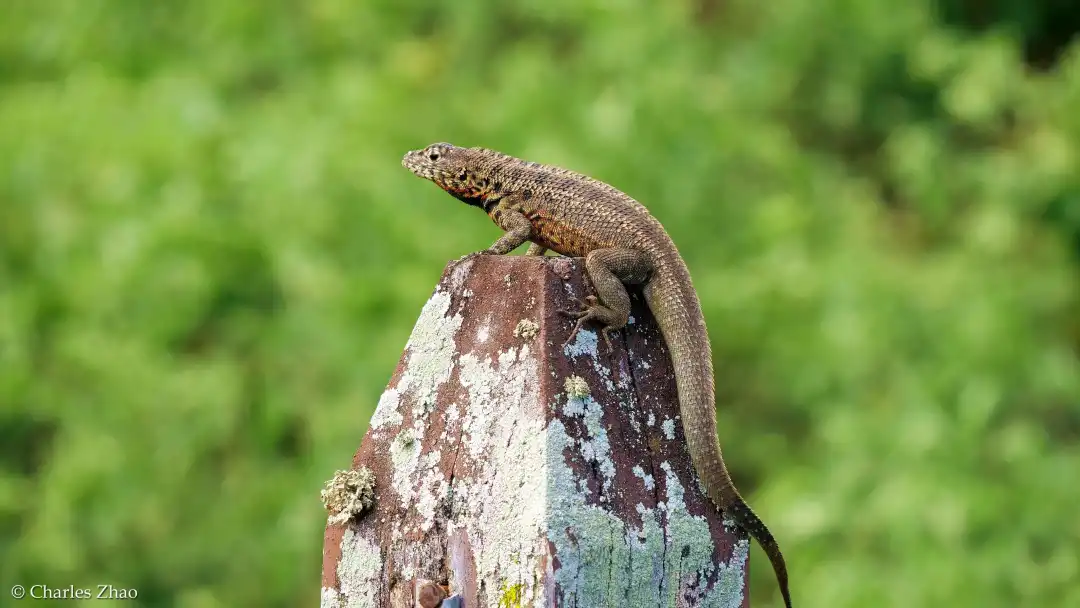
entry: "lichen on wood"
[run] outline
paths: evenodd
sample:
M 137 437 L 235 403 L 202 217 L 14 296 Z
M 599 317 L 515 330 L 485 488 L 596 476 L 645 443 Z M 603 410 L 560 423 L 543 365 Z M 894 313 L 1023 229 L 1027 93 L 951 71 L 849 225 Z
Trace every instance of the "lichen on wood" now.
M 353 464 L 370 468 L 378 479 L 373 509 L 350 519 L 329 521 L 324 542 L 323 607 L 415 606 L 416 581 L 433 581 L 449 587 L 455 602 L 468 607 L 635 606 L 735 608 L 749 606 L 745 591 L 748 541 L 728 527 L 700 491 L 684 448 L 670 363 L 651 316 L 636 297 L 632 325 L 613 335 L 613 351 L 597 347 L 597 333 L 586 328 L 564 347 L 572 325 L 556 312 L 588 291 L 580 260 L 550 257 L 480 256 L 451 263 L 420 315 L 399 364 L 380 400 Z
M 375 477 L 371 470 L 365 467 L 344 471 L 336 471 L 331 480 L 327 481 L 321 494 L 324 506 L 329 513 L 328 524 L 333 525 L 342 524 L 373 506 L 374 496 Z

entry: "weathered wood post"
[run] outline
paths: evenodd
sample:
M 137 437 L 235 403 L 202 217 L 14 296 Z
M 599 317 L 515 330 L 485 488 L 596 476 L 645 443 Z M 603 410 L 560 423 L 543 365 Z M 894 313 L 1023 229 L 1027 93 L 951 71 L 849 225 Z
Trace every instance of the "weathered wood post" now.
M 324 538 L 322 608 L 409 607 L 686 607 L 745 608 L 748 543 L 743 534 L 727 527 L 700 491 L 685 448 L 669 357 L 646 306 L 636 297 L 630 326 L 614 335 L 610 354 L 594 331 L 583 331 L 563 348 L 573 322 L 557 313 L 588 293 L 581 260 L 554 257 L 478 256 L 450 263 L 417 322 L 402 357 L 379 403 L 349 472 L 339 473 L 323 493 L 331 515 Z

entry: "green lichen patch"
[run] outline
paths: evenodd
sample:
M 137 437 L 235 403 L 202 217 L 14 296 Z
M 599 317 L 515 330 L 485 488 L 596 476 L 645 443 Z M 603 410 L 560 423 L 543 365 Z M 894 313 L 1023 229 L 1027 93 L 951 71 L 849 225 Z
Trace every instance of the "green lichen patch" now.
M 585 379 L 577 375 L 573 375 L 566 378 L 564 385 L 564 389 L 569 397 L 578 399 L 586 397 L 590 394 L 590 387 Z
M 374 503 L 375 474 L 365 466 L 359 469 L 344 471 L 338 470 L 331 479 L 327 481 L 321 492 L 321 498 L 324 506 L 330 514 L 328 523 L 332 525 L 342 524 L 372 507 Z
M 523 584 L 515 584 L 513 585 L 504 586 L 502 593 L 499 598 L 498 608 L 521 608 L 523 596 Z
M 712 589 L 703 599 L 701 603 L 703 608 L 737 608 L 742 605 L 744 597 L 746 580 L 745 573 L 746 563 L 749 556 L 749 541 L 742 539 L 735 544 L 731 559 L 726 563 L 718 564 L 718 575 Z
M 536 322 L 530 319 L 521 319 L 515 327 L 513 334 L 516 337 L 526 340 L 532 340 L 538 335 L 540 327 Z

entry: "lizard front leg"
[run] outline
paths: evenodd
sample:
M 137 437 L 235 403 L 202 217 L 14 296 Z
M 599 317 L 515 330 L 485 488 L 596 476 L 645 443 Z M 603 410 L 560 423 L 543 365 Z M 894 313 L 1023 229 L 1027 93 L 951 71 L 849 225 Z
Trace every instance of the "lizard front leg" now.
M 605 248 L 591 251 L 586 257 L 586 273 L 598 296 L 588 296 L 578 311 L 564 310 L 559 312 L 578 320 L 564 346 L 573 340 L 586 322 L 597 321 L 601 326 L 601 334 L 610 352 L 611 348 L 609 333 L 625 326 L 628 322 L 630 310 L 630 298 L 624 284 L 640 284 L 646 282 L 654 269 L 647 255 L 640 251 L 628 248 Z
M 505 234 L 485 250 L 479 253 L 487 254 L 505 255 L 517 248 L 532 237 L 533 230 L 531 222 L 523 215 L 516 205 L 517 201 L 515 194 L 502 199 L 491 212 L 490 216 L 494 223 L 505 231 Z
M 527 256 L 544 256 L 547 250 L 548 249 L 534 242 L 529 244 L 529 246 L 525 254 Z

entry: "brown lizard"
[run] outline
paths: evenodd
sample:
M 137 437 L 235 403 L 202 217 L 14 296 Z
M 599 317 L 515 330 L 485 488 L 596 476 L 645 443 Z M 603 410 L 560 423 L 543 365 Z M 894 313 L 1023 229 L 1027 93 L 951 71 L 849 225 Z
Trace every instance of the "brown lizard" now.
M 417 176 L 430 180 L 459 200 L 482 209 L 506 233 L 480 254 L 507 254 L 529 240 L 527 255 L 542 255 L 549 249 L 566 256 L 584 256 L 587 275 L 598 296 L 588 296 L 579 311 L 563 311 L 578 320 L 569 339 L 573 338 L 585 323 L 596 321 L 609 348 L 608 333 L 626 326 L 630 311 L 630 300 L 625 285 L 641 286 L 647 304 L 656 319 L 672 359 L 683 426 L 693 464 L 711 500 L 760 543 L 772 563 L 786 608 L 791 608 L 785 560 L 770 531 L 745 502 L 733 484 L 723 460 L 716 432 L 715 393 L 711 349 L 701 308 L 688 269 L 665 229 L 642 204 L 610 185 L 566 169 L 527 161 L 485 148 L 465 148 L 437 142 L 421 150 L 409 151 L 401 163 Z

